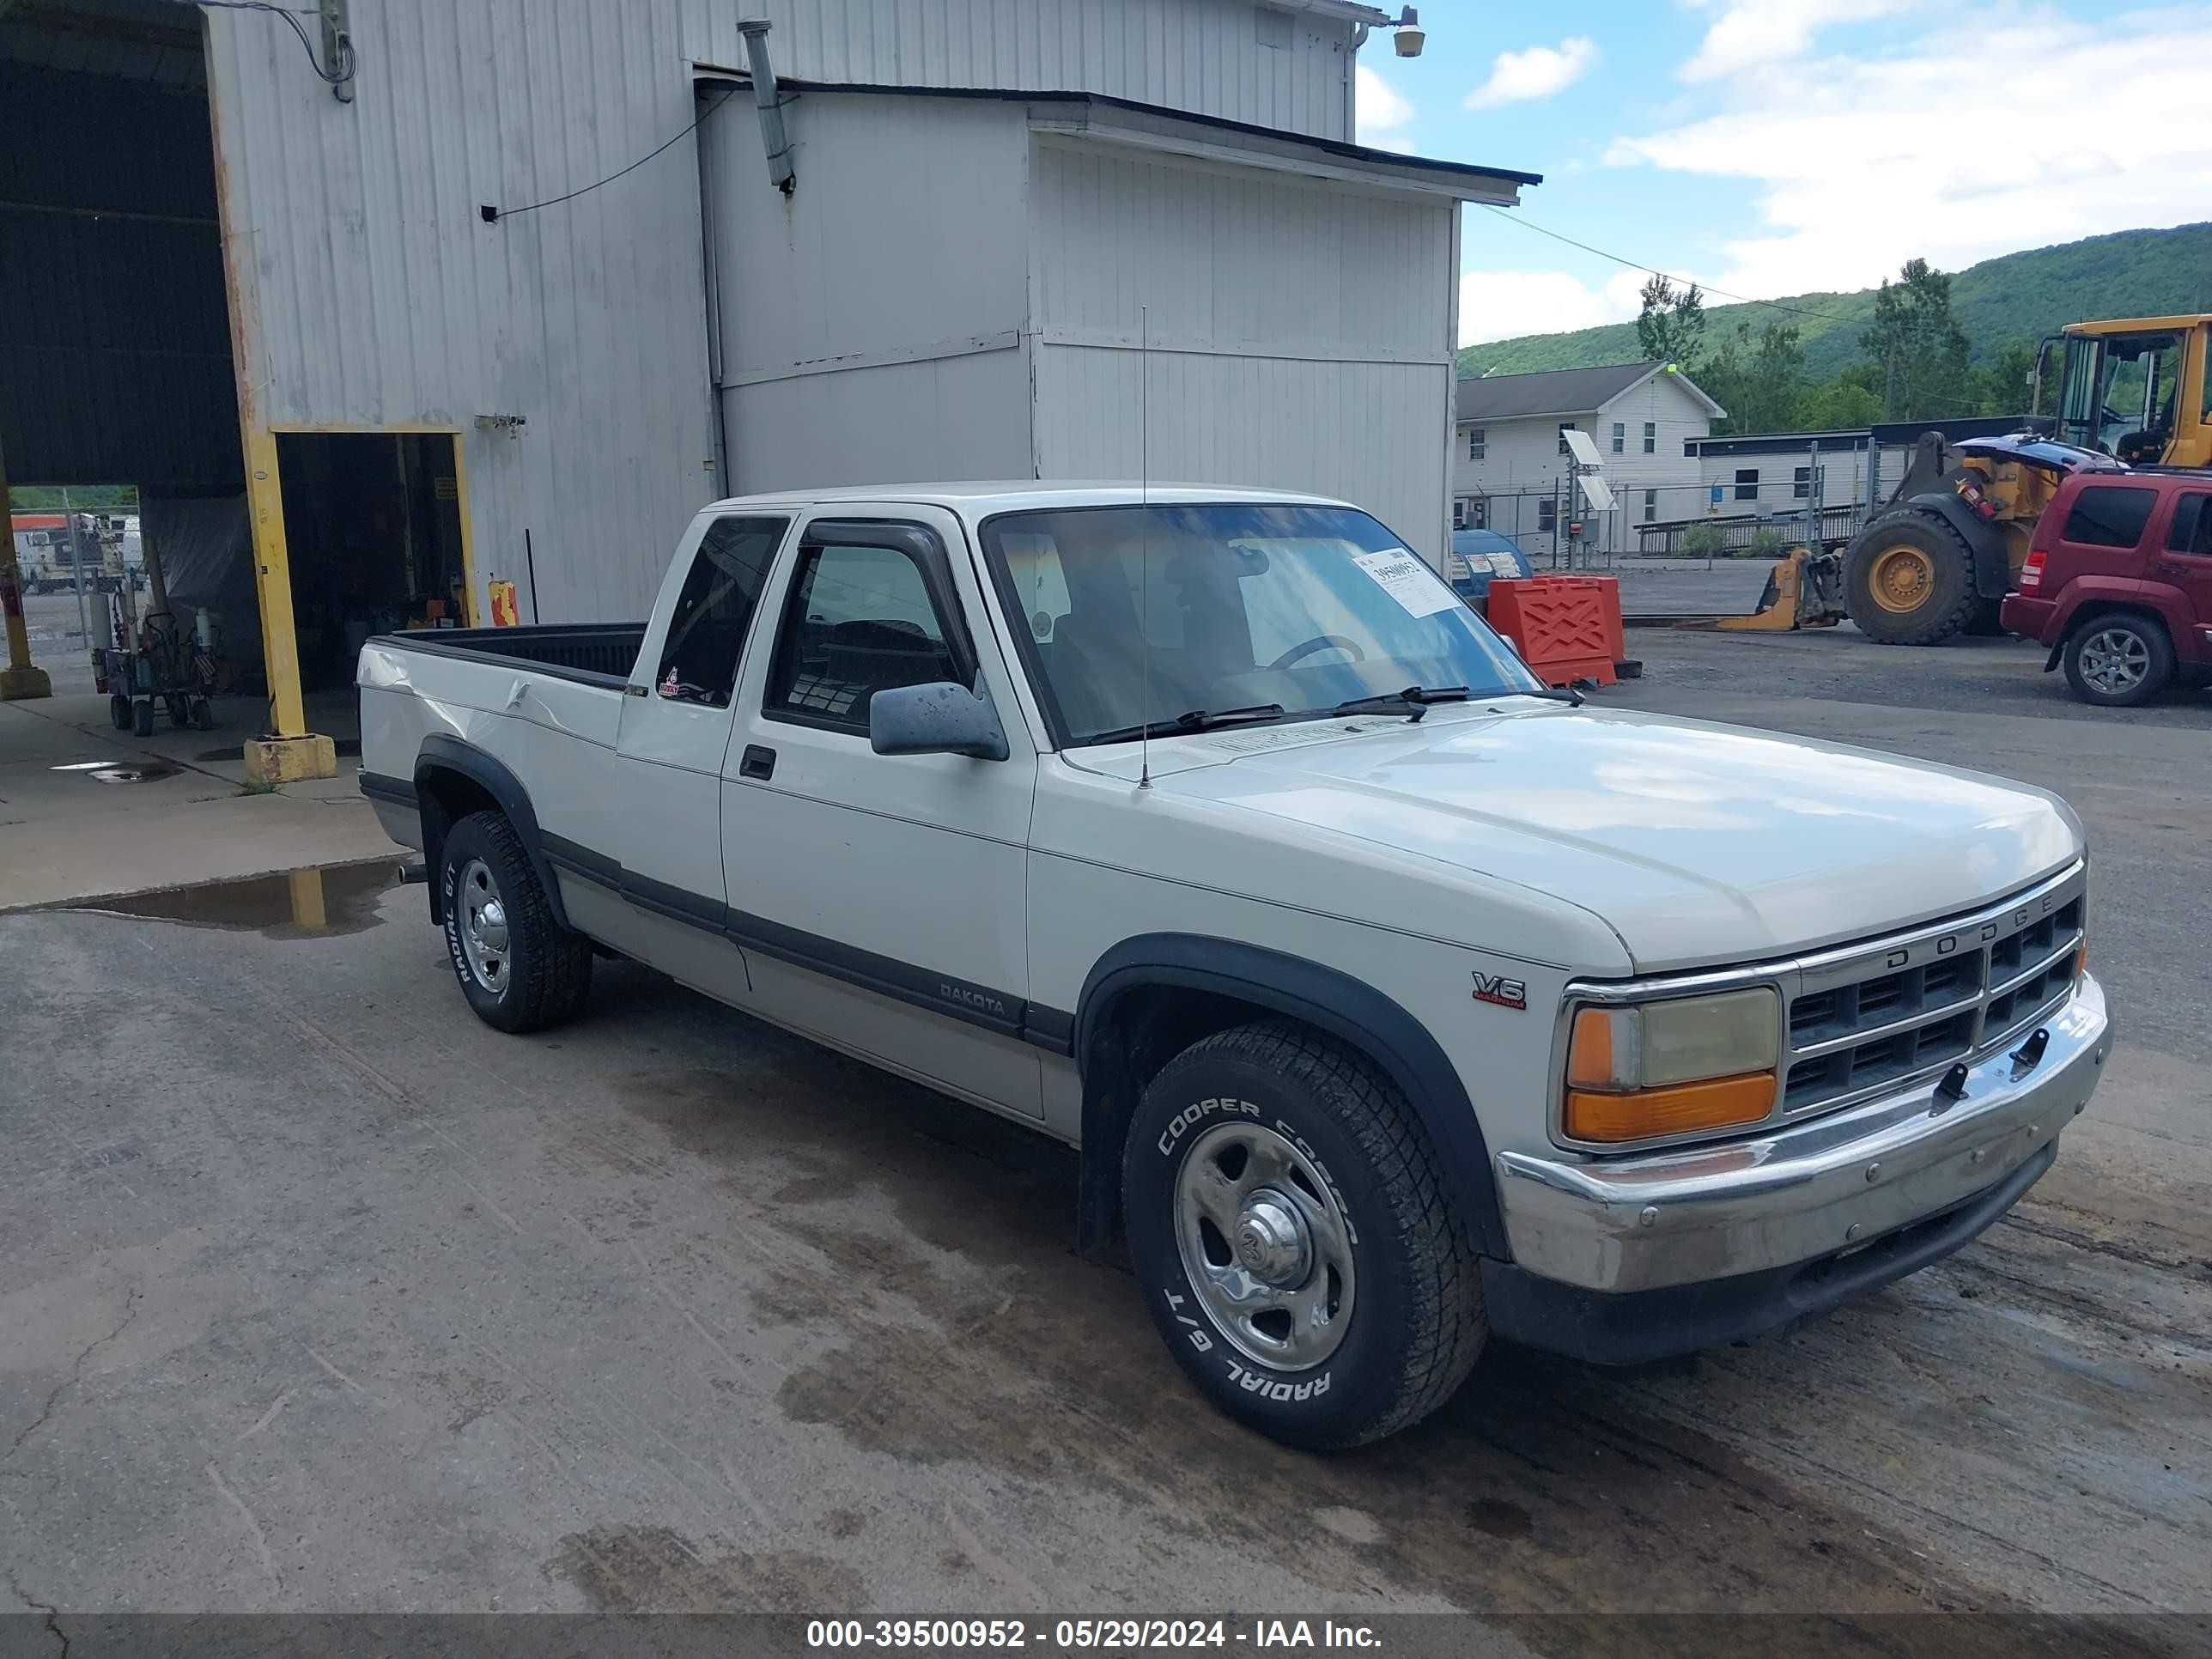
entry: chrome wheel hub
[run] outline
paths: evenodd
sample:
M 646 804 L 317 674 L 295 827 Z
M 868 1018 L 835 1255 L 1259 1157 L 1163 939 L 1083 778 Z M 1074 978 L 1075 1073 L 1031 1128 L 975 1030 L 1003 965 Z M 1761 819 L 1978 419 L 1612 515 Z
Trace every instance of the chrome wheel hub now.
M 1287 1197 L 1264 1188 L 1247 1199 L 1233 1238 L 1235 1257 L 1246 1272 L 1268 1287 L 1281 1288 L 1302 1283 L 1310 1271 L 1311 1253 L 1308 1225 Z
M 1340 1346 L 1352 1316 L 1355 1290 L 1352 1231 L 1333 1186 L 1311 1159 L 1279 1133 L 1256 1124 L 1218 1124 L 1199 1136 L 1186 1153 L 1176 1174 L 1176 1214 L 1178 1247 L 1186 1273 L 1214 1324 L 1231 1345 L 1248 1358 L 1281 1370 L 1304 1370 L 1323 1363 Z
M 2106 629 L 2092 634 L 2083 643 L 2080 659 L 2083 678 L 2098 689 L 2111 694 L 2133 690 L 2148 677 L 2150 653 L 2144 641 L 2130 630 Z
M 509 927 L 502 898 L 489 868 L 482 860 L 471 860 L 462 868 L 456 889 L 457 930 L 465 966 L 477 984 L 495 995 L 501 994 L 507 984 L 511 969 Z

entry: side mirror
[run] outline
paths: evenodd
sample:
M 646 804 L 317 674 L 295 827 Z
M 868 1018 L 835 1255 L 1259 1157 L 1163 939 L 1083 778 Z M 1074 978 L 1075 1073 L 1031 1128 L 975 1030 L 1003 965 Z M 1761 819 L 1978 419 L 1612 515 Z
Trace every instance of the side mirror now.
M 936 682 L 879 690 L 871 698 L 869 723 L 872 750 L 881 755 L 949 753 L 994 761 L 1007 760 L 1010 750 L 1003 724 L 988 698 L 955 683 Z

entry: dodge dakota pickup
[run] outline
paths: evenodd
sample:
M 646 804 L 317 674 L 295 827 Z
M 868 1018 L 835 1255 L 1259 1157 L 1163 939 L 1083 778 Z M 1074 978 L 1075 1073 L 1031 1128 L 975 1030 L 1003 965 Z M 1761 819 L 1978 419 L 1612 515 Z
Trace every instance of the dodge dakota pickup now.
M 372 639 L 359 659 L 364 794 L 432 872 L 428 902 L 463 995 L 489 1026 L 524 1033 L 576 1016 L 597 957 L 629 957 L 727 1005 L 1060 1138 L 1080 1150 L 1073 1230 L 1084 1249 L 1133 1267 L 1159 1331 L 1194 1385 L 1231 1414 L 1292 1444 L 1342 1448 L 1399 1430 L 1450 1396 L 1492 1334 L 1602 1363 L 1634 1363 L 1747 1336 L 1896 1279 L 1955 1250 L 2004 1213 L 2053 1163 L 2061 1131 L 2090 1098 L 2112 1039 L 2102 990 L 2086 969 L 2087 859 L 2079 822 L 2055 796 L 1997 779 L 1839 745 L 1591 705 L 1545 688 L 1426 565 L 1371 516 L 1340 501 L 1230 489 L 1020 484 L 813 490 L 713 504 L 690 524 L 646 623 L 423 633 Z

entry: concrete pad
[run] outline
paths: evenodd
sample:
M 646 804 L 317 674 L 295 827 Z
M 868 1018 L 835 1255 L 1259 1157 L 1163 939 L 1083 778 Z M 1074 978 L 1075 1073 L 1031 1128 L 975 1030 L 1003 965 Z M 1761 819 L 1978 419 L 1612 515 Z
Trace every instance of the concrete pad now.
M 48 820 L 46 834 L 28 833 L 35 825 L 0 826 L 0 911 L 64 902 L 404 854 L 385 834 L 367 802 L 289 798 L 283 793 L 244 797 L 228 788 L 224 793 L 163 817 L 133 812 Z

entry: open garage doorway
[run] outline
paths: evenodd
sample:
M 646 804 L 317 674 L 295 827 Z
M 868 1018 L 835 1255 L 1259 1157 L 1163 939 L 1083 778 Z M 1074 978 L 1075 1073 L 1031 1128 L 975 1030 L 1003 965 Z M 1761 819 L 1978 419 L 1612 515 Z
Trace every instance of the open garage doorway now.
M 350 688 L 362 642 L 374 633 L 468 626 L 471 584 L 458 433 L 450 430 L 280 431 L 276 444 L 301 681 L 306 694 Z
M 25 550 L 42 568 L 0 570 L 0 584 L 24 595 L 8 603 L 8 671 L 38 662 L 11 692 L 105 707 L 103 651 L 144 647 L 153 628 L 167 668 L 185 673 L 203 654 L 219 658 L 222 724 L 261 726 L 265 690 L 245 507 L 246 489 L 202 27 L 198 10 L 165 0 L 19 0 L 0 6 L 0 495 L 61 514 L 67 563 Z M 88 562 L 82 611 L 67 580 Z

